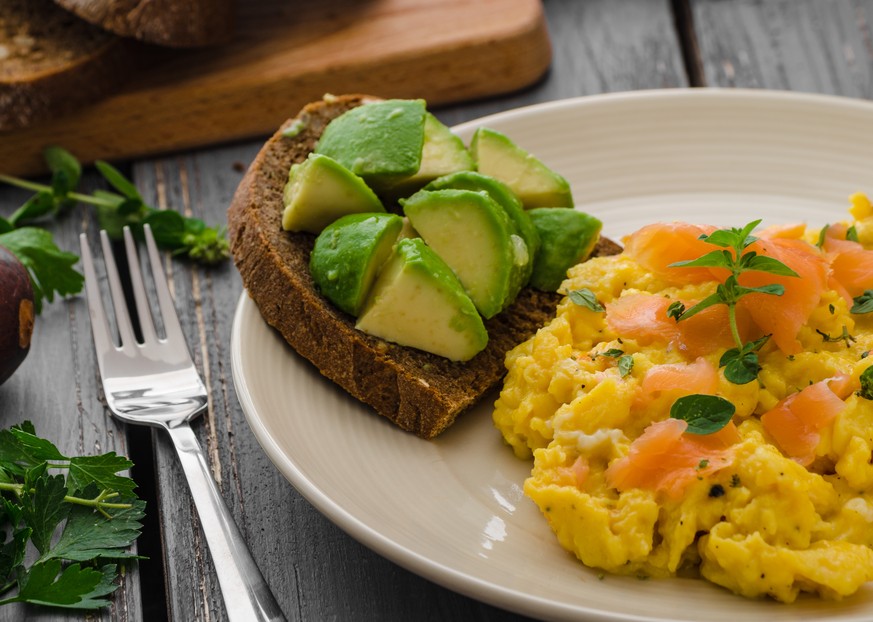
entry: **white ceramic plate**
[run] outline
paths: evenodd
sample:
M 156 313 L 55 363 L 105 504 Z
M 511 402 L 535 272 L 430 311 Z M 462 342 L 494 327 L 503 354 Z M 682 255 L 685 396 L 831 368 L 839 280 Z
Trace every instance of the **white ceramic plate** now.
M 423 441 L 400 431 L 327 381 L 291 350 L 261 319 L 254 304 L 244 293 L 236 313 L 232 338 L 233 373 L 239 397 L 252 430 L 275 465 L 310 502 L 352 536 L 384 556 L 437 583 L 498 606 L 540 618 L 606 620 L 700 620 L 704 621 L 873 620 L 873 588 L 837 604 L 804 597 L 792 606 L 743 599 L 698 579 L 643 580 L 599 575 L 563 551 L 534 505 L 521 491 L 530 465 L 514 458 L 490 423 L 492 395 L 435 441 Z M 454 128 L 466 140 L 480 123 L 504 132 L 570 179 L 578 207 L 603 219 L 605 234 L 616 239 L 651 221 L 675 219 L 738 226 L 761 216 L 767 223 L 806 221 L 816 226 L 846 218 L 847 196 L 858 190 L 873 191 L 873 105 L 848 99 L 758 91 L 676 90 L 607 95 L 560 101 L 499 114 Z

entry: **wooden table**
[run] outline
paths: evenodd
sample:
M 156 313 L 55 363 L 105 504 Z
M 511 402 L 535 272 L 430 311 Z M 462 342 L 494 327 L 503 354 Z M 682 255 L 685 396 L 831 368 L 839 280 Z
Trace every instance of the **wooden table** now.
M 869 98 L 873 92 L 873 0 L 544 0 L 553 46 L 553 64 L 547 76 L 533 87 L 507 96 L 436 109 L 438 116 L 450 124 L 526 104 L 595 93 L 654 88 L 743 87 L 793 90 Z M 242 288 L 233 264 L 202 270 L 175 261 L 171 276 L 181 319 L 198 366 L 212 392 L 209 412 L 195 427 L 226 500 L 289 620 L 515 620 L 519 617 L 446 590 L 387 561 L 350 538 L 307 503 L 274 468 L 248 429 L 231 380 L 229 345 L 233 313 Z M 39 432 L 68 452 L 96 453 L 113 450 L 130 456 L 137 463 L 133 474 L 148 505 L 146 529 L 139 542 L 139 551 L 148 557 L 127 573 L 110 609 L 99 615 L 102 620 L 221 620 L 226 618 L 213 567 L 175 454 L 166 437 L 115 423 L 102 404 L 84 298 L 77 297 L 50 305 L 38 320 L 33 349 L 22 368 L 0 388 L 0 426 L 8 426 L 30 418 Z M 210 222 L 223 223 L 229 199 L 262 141 L 255 141 L 130 162 L 127 168 L 148 202 L 187 211 Z M 61 247 L 76 251 L 79 231 L 96 232 L 95 221 L 83 208 L 51 226 Z M 12 606 L 0 609 L 0 620 L 47 620 L 86 619 L 82 616 Z M 9 215 L 26 194 L 0 188 L 0 214 Z M 84 182 L 90 189 L 100 183 L 91 171 Z

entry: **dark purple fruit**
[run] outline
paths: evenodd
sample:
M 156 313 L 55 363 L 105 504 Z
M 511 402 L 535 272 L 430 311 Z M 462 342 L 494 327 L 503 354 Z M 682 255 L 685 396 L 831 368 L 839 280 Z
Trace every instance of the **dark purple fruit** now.
M 27 270 L 12 253 L 0 246 L 0 384 L 6 381 L 24 360 L 29 350 L 34 323 L 34 313 L 33 290 Z

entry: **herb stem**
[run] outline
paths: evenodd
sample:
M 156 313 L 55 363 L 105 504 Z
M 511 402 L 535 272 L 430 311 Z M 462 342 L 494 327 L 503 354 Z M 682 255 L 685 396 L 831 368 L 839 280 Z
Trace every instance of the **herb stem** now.
M 117 207 L 117 201 L 106 199 L 102 199 L 96 196 L 82 194 L 75 192 L 69 192 L 66 196 L 70 199 L 83 203 L 95 206 L 110 207 Z
M 732 336 L 739 350 L 743 350 L 743 342 L 739 334 L 736 318 L 736 302 L 727 304 L 728 309 L 729 321 Z
M 51 190 L 49 186 L 2 174 L 0 174 L 0 182 L 24 189 L 32 190 L 37 192 Z
M 52 187 L 3 174 L 0 174 L 0 182 L 24 189 L 32 190 L 36 192 L 47 191 L 52 192 Z M 74 200 L 83 203 L 95 206 L 110 207 L 116 207 L 118 202 L 108 199 L 103 199 L 99 197 L 75 192 L 66 192 L 65 198 Z
M 79 505 L 96 508 L 102 512 L 102 508 L 119 509 L 127 509 L 133 506 L 128 503 L 108 503 L 104 500 L 116 497 L 120 493 L 103 490 L 94 499 L 88 499 L 67 495 L 62 499 L 66 502 Z M 7 482 L 0 482 L 0 491 L 8 491 L 12 492 L 19 498 L 24 494 L 25 488 L 23 484 L 18 484 Z M 33 488 L 27 492 L 35 492 Z

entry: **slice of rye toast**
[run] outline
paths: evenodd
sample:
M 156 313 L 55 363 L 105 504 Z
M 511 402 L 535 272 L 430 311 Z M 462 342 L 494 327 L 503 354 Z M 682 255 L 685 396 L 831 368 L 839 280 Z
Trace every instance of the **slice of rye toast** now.
M 305 160 L 327 124 L 345 111 L 375 98 L 361 95 L 344 95 L 308 104 L 294 119 L 288 120 L 260 151 L 238 187 L 228 212 L 231 250 L 244 285 L 266 322 L 279 331 L 292 348 L 311 362 L 325 376 L 405 430 L 429 440 L 443 431 L 464 411 L 500 382 L 505 373 L 505 353 L 534 334 L 536 330 L 553 317 L 561 295 L 524 288 L 510 308 L 486 322 L 489 338 L 487 348 L 467 362 L 456 362 L 412 348 L 399 346 L 357 331 L 354 318 L 336 309 L 316 289 L 309 273 L 309 257 L 315 238 L 312 234 L 287 232 L 282 229 L 283 191 L 291 164 Z M 622 249 L 615 243 L 601 237 L 595 254 L 615 254 Z
M 123 37 L 131 37 L 145 42 L 168 47 L 195 47 L 213 45 L 230 41 L 234 24 L 234 2 L 230 0 L 189 0 L 182 2 L 175 0 L 53 0 L 58 4 L 86 21 Z
M 1 0 L 0 9 L 0 131 L 13 130 L 66 113 L 111 93 L 123 82 L 123 77 L 131 72 L 140 54 L 139 46 L 121 39 L 81 20 L 48 0 Z

